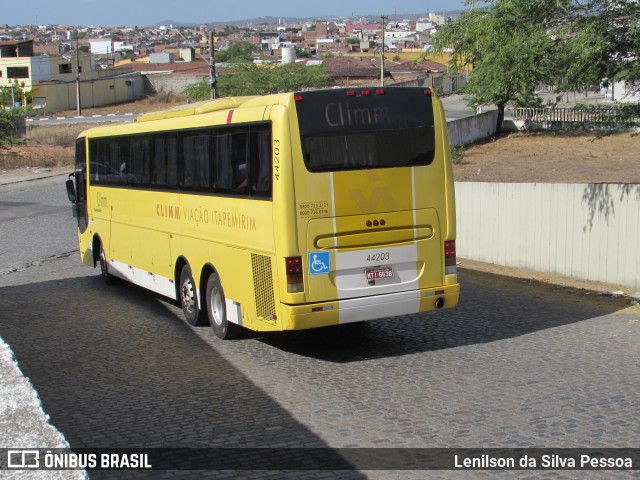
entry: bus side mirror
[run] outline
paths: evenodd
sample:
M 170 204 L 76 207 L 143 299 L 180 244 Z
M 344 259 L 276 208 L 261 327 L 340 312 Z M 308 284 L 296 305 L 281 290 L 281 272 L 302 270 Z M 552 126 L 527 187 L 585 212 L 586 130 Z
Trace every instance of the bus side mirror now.
M 77 196 L 74 183 L 73 180 L 70 179 L 66 181 L 66 188 L 68 197 L 70 202 L 74 204 L 77 202 Z

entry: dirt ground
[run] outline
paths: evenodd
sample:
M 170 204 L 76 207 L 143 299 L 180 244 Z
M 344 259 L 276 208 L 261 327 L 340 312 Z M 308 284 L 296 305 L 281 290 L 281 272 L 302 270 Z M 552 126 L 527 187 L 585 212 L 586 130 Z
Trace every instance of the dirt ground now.
M 593 134 L 531 133 L 513 133 L 465 147 L 461 158 L 454 167 L 454 177 L 456 181 L 563 183 L 640 183 L 640 136 L 629 133 L 623 133 L 596 139 Z

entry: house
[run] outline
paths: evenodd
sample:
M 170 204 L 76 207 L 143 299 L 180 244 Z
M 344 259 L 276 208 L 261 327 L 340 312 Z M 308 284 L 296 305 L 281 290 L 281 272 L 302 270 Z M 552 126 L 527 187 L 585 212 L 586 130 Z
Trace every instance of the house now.
M 143 80 L 139 74 L 122 75 L 98 69 L 94 55 L 74 52 L 68 55 L 34 55 L 33 40 L 26 41 L 10 41 L 0 42 L 0 88 L 17 84 L 24 93 L 24 98 L 14 100 L 45 113 L 75 109 L 77 105 L 77 89 L 79 76 L 81 107 L 87 108 L 134 100 L 143 97 Z

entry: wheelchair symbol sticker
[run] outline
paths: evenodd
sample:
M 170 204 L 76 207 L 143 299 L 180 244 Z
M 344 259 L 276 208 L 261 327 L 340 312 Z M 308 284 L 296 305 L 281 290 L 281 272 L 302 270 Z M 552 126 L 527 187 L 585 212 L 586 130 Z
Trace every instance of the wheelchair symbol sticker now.
M 330 271 L 330 252 L 311 252 L 308 254 L 309 268 L 309 274 L 311 275 L 328 274 Z

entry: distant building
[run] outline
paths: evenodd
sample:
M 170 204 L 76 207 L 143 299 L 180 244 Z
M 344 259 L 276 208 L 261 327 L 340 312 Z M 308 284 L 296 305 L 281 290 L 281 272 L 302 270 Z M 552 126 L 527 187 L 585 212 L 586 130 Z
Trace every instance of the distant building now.
M 95 55 L 108 55 L 113 53 L 114 49 L 113 40 L 109 38 L 102 38 L 98 39 L 90 39 L 90 52 Z

